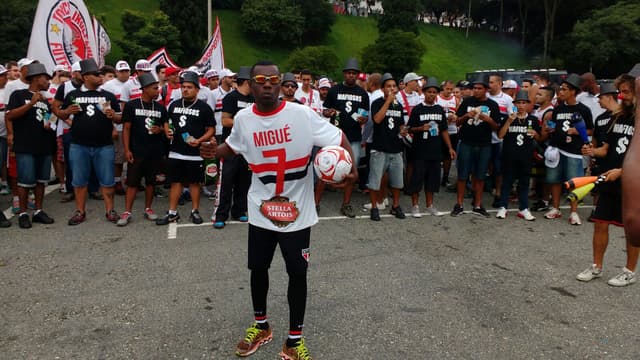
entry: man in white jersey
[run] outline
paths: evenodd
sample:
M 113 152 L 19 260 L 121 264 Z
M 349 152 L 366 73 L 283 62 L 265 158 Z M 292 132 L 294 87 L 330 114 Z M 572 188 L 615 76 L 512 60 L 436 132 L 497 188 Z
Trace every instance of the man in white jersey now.
M 508 117 L 513 112 L 513 98 L 502 91 L 503 83 L 502 77 L 499 73 L 490 74 L 489 81 L 489 86 L 488 97 L 497 103 L 500 111 L 500 119 L 499 126 L 501 127 Z M 495 193 L 493 207 L 497 207 L 500 196 L 502 185 L 502 171 L 501 167 L 502 151 L 502 140 L 497 135 L 497 131 L 492 131 L 492 149 L 490 163 L 491 172 L 494 182 Z
M 251 73 L 251 89 L 256 101 L 254 105 L 239 111 L 234 120 L 234 125 L 226 142 L 217 148 L 218 157 L 244 156 L 253 172 L 250 190 L 248 194 L 249 213 L 248 260 L 251 273 L 251 285 L 255 322 L 247 331 L 245 337 L 236 347 L 236 356 L 247 356 L 272 339 L 272 331 L 267 321 L 266 307 L 269 282 L 268 272 L 277 244 L 281 247 L 289 276 L 288 301 L 290 312 L 290 322 L 289 335 L 279 355 L 286 360 L 311 359 L 302 336 L 307 290 L 306 276 L 309 258 L 310 227 L 318 221 L 314 206 L 313 191 L 313 178 L 310 167 L 313 146 L 340 145 L 352 153 L 349 142 L 339 129 L 322 119 L 308 107 L 279 100 L 280 84 L 280 73 L 276 65 L 269 62 L 261 62 L 253 66 Z M 353 166 L 347 180 L 353 182 L 357 177 L 357 169 Z
M 457 137 L 458 129 L 456 122 L 457 118 L 455 114 L 460 103 L 460 100 L 453 95 L 454 83 L 450 80 L 445 80 L 442 85 L 442 91 L 437 95 L 435 103 L 443 108 L 448 122 L 447 131 L 450 139 L 450 143 L 454 150 L 457 146 L 458 136 Z M 443 153 L 443 172 L 441 184 L 444 188 L 448 185 L 449 181 L 448 179 L 452 161 L 449 153 L 449 149 L 443 141 L 442 155 Z
M 403 107 L 407 115 L 405 119 L 405 123 L 407 122 L 411 111 L 414 107 L 423 102 L 424 98 L 418 91 L 420 87 L 418 81 L 423 79 L 423 77 L 418 75 L 414 72 L 410 72 L 405 75 L 403 80 L 405 85 L 404 89 L 403 89 L 396 94 L 396 99 Z
M 223 100 L 226 95 L 233 90 L 233 77 L 237 75 L 230 70 L 225 68 L 218 72 L 219 78 L 220 79 L 219 86 L 214 90 L 212 90 L 212 95 L 211 99 L 212 103 L 208 104 L 213 107 L 216 123 L 216 140 L 221 143 L 222 135 L 222 119 L 221 119 L 223 104 Z
M 304 105 L 311 107 L 311 109 L 318 113 L 322 112 L 322 103 L 320 99 L 320 95 L 318 91 L 312 88 L 313 77 L 310 70 L 305 69 L 300 72 L 301 81 L 303 86 L 298 87 L 294 95 L 296 100 L 300 102 Z

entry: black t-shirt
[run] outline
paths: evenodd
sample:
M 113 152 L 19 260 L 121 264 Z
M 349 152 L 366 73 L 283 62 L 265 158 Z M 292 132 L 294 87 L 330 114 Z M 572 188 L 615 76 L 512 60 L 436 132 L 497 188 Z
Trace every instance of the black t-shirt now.
M 189 135 L 195 138 L 199 138 L 203 136 L 209 127 L 215 127 L 216 123 L 213 111 L 209 105 L 199 99 L 194 102 L 189 102 L 182 99 L 173 101 L 168 108 L 169 123 L 173 126 L 174 130 L 173 139 L 170 146 L 170 151 L 187 156 L 199 156 L 199 148 L 187 144 L 186 140 Z
M 403 142 L 399 136 L 400 126 L 404 124 L 404 116 L 406 113 L 400 103 L 391 103 L 388 108 L 385 114 L 385 118 L 379 123 L 373 123 L 373 134 L 371 146 L 372 150 L 388 153 L 398 153 L 403 151 Z M 385 98 L 379 98 L 371 104 L 372 117 L 379 112 L 385 102 Z
M 53 143 L 56 133 L 43 127 L 51 114 L 50 106 L 46 100 L 40 100 L 33 105 L 23 116 L 12 120 L 13 125 L 14 139 L 13 150 L 17 153 L 24 153 L 42 155 L 46 155 L 51 153 Z M 30 102 L 33 94 L 29 89 L 15 90 L 11 95 L 5 111 L 10 111 L 21 107 Z
M 562 104 L 555 108 L 551 120 L 555 122 L 555 131 L 551 134 L 550 145 L 569 153 L 578 155 L 581 154 L 581 149 L 584 143 L 580 135 L 568 135 L 567 131 L 581 121 L 584 120 L 587 129 L 593 129 L 593 121 L 591 112 L 589 108 L 581 103 L 574 105 Z
M 100 147 L 113 144 L 112 134 L 113 126 L 113 121 L 105 116 L 103 111 L 104 104 L 108 103 L 112 109 L 116 110 L 120 109 L 120 104 L 113 93 L 103 90 L 87 90 L 82 88 L 71 91 L 64 99 L 62 109 L 65 109 L 75 102 L 82 107 L 82 111 L 74 115 L 71 128 L 72 138 L 72 142 L 83 146 Z
M 533 129 L 540 134 L 541 130 L 538 119 L 535 116 L 529 115 L 523 119 L 516 118 L 508 127 L 508 129 L 503 139 L 503 159 L 520 159 L 523 161 L 529 161 L 532 157 L 535 144 L 535 139 L 527 135 L 528 130 Z M 502 127 L 506 127 L 508 123 L 504 123 Z
M 594 124 L 593 138 L 596 139 L 596 143 L 598 147 L 602 146 L 604 138 L 606 137 L 606 132 L 608 131 L 609 125 L 612 115 L 611 111 L 606 111 L 601 114 L 595 119 Z
M 351 142 L 358 142 L 362 140 L 361 124 L 357 121 L 358 111 L 369 111 L 369 97 L 366 91 L 360 87 L 356 85 L 350 87 L 343 84 L 338 84 L 330 89 L 324 102 L 323 106 L 327 109 L 334 109 L 340 112 L 334 123 L 336 126 L 343 130 L 347 138 Z
M 148 103 L 143 102 L 141 98 L 129 101 L 125 104 L 122 115 L 123 123 L 131 123 L 129 146 L 130 150 L 135 157 L 160 157 L 164 154 L 165 142 L 165 137 L 164 132 L 157 134 L 149 134 L 150 127 L 154 125 L 163 128 L 168 117 L 166 109 L 159 102 L 155 101 Z
M 460 141 L 466 144 L 474 146 L 487 146 L 491 145 L 491 134 L 493 130 L 487 122 L 471 118 L 462 123 L 459 132 L 459 137 Z M 483 106 L 483 112 L 489 115 L 499 126 L 501 125 L 500 121 L 501 115 L 498 104 L 494 101 L 490 99 L 480 100 L 474 97 L 467 97 L 462 102 L 458 108 L 456 115 L 459 117 L 463 116 L 475 108 Z
M 634 118 L 631 114 L 626 116 L 622 114 L 616 118 L 611 118 L 614 123 L 606 133 L 602 141 L 609 145 L 607 153 L 605 157 L 599 163 L 603 172 L 617 168 L 621 168 L 627 151 L 630 145 L 634 132 Z M 614 182 L 605 182 L 600 186 L 603 192 L 621 193 L 621 182 L 618 180 Z
M 444 109 L 439 104 L 429 105 L 422 103 L 413 108 L 408 123 L 408 127 L 422 127 L 425 123 L 430 124 L 432 128 L 427 131 L 414 132 L 411 150 L 415 159 L 422 160 L 442 160 L 442 139 L 440 135 L 443 131 L 447 131 L 448 127 L 448 123 Z
M 222 112 L 230 113 L 233 117 L 241 110 L 252 105 L 255 101 L 253 95 L 245 95 L 241 93 L 236 90 L 233 90 L 224 97 L 222 101 L 223 105 Z M 232 127 L 223 127 L 222 132 L 222 139 L 223 141 L 230 135 Z

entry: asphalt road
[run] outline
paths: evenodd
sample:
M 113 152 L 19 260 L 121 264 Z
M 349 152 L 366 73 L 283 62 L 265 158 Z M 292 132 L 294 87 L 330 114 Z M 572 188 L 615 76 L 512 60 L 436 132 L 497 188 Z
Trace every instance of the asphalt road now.
M 612 228 L 610 246 L 605 261 L 605 276 L 586 284 L 575 280 L 575 275 L 590 265 L 592 225 L 570 226 L 566 219 L 544 220 L 540 212 L 535 222 L 525 222 L 510 213 L 506 220 L 486 219 L 471 215 L 397 219 L 384 216 L 381 222 L 371 222 L 365 212 L 357 220 L 339 217 L 340 193 L 325 193 L 320 214 L 324 218 L 313 229 L 305 335 L 314 359 L 640 359 L 637 324 L 640 284 L 621 289 L 608 286 L 605 281 L 619 272 L 625 262 L 623 230 Z M 252 321 L 248 271 L 246 267 L 246 224 L 230 224 L 223 230 L 181 222 L 180 226 L 160 227 L 142 219 L 140 198 L 131 224 L 123 229 L 105 221 L 101 202 L 89 200 L 88 222 L 75 227 L 65 225 L 73 207 L 59 203 L 59 193 L 47 195 L 45 207 L 57 222 L 49 226 L 37 224 L 30 230 L 19 229 L 15 218 L 13 227 L 0 230 L 0 359 L 234 359 L 233 350 Z M 272 268 L 268 310 L 275 340 L 258 351 L 252 359 L 275 359 L 288 330 L 287 281 L 282 258 L 276 254 Z M 441 210 L 451 210 L 453 194 L 440 193 L 435 198 Z M 156 199 L 156 212 L 165 211 L 166 199 Z M 203 215 L 209 216 L 212 202 L 203 200 Z M 365 195 L 355 193 L 354 204 L 366 203 Z M 409 197 L 402 196 L 402 205 L 409 214 Z M 116 198 L 117 210 L 122 211 L 123 197 Z M 585 219 L 590 210 L 585 207 L 579 211 Z M 189 203 L 180 211 L 186 219 Z

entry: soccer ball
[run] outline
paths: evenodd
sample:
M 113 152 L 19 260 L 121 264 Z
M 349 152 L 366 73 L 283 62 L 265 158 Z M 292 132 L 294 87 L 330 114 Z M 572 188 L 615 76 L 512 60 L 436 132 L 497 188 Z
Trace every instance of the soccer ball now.
M 332 183 L 340 183 L 351 172 L 352 164 L 351 156 L 347 150 L 340 146 L 331 145 L 321 148 L 318 152 L 314 160 L 314 169 L 316 174 L 323 182 Z

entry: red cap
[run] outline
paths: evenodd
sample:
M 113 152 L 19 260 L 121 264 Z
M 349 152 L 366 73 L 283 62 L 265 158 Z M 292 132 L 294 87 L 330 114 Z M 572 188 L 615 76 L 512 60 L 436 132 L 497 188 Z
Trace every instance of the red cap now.
M 165 76 L 168 76 L 179 73 L 180 71 L 180 69 L 175 67 L 167 67 L 165 71 Z
M 367 80 L 367 75 L 364 73 L 360 73 L 357 78 L 358 80 L 365 81 Z

